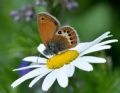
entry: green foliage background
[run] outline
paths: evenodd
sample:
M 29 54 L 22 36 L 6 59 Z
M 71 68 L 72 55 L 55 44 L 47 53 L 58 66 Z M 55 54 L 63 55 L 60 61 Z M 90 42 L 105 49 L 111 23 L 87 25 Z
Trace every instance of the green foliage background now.
M 21 59 L 27 56 L 32 55 L 36 55 L 40 54 L 37 51 L 36 47 L 41 43 L 39 34 L 38 32 L 36 19 L 32 20 L 29 22 L 16 22 L 11 18 L 10 13 L 12 10 L 17 9 L 22 6 L 29 3 L 33 4 L 36 2 L 33 0 L 1 0 L 0 3 L 0 93 L 44 93 L 41 89 L 41 84 L 42 79 L 36 86 L 32 88 L 28 88 L 29 80 L 25 82 L 16 88 L 14 89 L 10 86 L 13 81 L 19 77 L 17 73 L 16 72 L 12 72 L 12 69 L 17 68 L 21 63 Z M 60 5 L 60 0 L 45 0 L 48 2 L 48 6 L 35 6 L 36 14 L 41 11 L 45 10 L 51 13 L 59 19 L 62 25 L 67 24 L 68 24 L 74 27 L 78 32 L 81 42 L 86 41 L 90 41 L 94 39 L 98 36 L 109 30 L 110 30 L 116 39 L 120 40 L 120 1 L 118 0 L 76 0 L 76 1 L 79 5 L 79 7 L 72 11 L 71 11 L 67 9 L 63 9 L 61 3 Z M 94 65 L 94 71 L 88 73 L 88 72 L 81 71 L 77 69 L 76 68 L 76 72 L 74 75 L 73 80 L 77 86 L 79 93 L 120 93 L 120 43 L 112 44 L 112 46 L 113 46 L 111 50 L 104 51 L 97 53 L 93 55 L 105 57 L 107 59 L 107 63 L 106 64 Z M 59 86 L 56 82 L 48 92 L 49 93 L 64 93 L 68 92 L 70 93 L 74 93 L 74 92 L 70 85 L 65 89 L 59 87 Z

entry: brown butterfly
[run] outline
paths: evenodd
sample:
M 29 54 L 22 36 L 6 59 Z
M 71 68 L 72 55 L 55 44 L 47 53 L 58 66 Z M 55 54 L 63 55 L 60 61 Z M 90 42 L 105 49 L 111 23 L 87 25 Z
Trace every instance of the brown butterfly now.
M 61 27 L 59 21 L 54 17 L 48 13 L 47 12 L 43 12 L 39 14 L 38 15 L 38 27 L 42 41 L 46 48 L 44 51 L 44 53 L 48 55 L 57 54 L 62 51 L 67 50 L 67 49 L 75 47 L 78 44 L 79 40 L 77 34 L 74 28 L 70 26 L 65 26 Z

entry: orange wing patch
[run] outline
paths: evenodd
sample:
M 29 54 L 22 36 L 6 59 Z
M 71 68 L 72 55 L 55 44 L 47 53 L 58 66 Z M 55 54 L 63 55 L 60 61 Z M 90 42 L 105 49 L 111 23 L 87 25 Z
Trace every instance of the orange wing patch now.
M 57 31 L 59 27 L 59 23 L 57 19 L 46 13 L 40 13 L 38 16 L 38 27 L 42 41 L 45 45 L 46 45 L 48 41 L 52 39 L 55 34 L 56 30 Z

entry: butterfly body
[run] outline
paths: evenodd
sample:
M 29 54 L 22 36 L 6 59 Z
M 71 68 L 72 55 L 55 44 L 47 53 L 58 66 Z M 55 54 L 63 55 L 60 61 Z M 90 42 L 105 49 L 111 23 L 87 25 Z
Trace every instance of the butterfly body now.
M 45 54 L 50 55 L 57 54 L 61 51 L 66 50 L 64 49 L 68 49 L 66 45 L 65 45 L 63 41 L 51 41 L 47 43 L 46 48 L 44 51 Z
M 41 37 L 42 41 L 46 48 L 44 51 L 45 54 L 49 55 L 58 54 L 60 52 L 64 51 L 68 49 L 76 46 L 79 41 L 78 38 L 76 31 L 74 30 L 75 29 L 69 26 L 66 26 L 60 27 L 60 23 L 59 22 L 56 18 L 49 14 L 45 12 L 38 14 L 38 27 Z

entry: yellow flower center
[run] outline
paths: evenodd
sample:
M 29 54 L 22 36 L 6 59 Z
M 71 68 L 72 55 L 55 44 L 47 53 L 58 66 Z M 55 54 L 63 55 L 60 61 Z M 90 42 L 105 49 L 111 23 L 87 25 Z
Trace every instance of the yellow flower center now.
M 65 64 L 69 64 L 70 63 L 74 60 L 79 56 L 79 53 L 75 50 L 69 50 L 67 51 L 62 53 L 54 56 L 51 58 L 47 60 L 47 67 L 50 69 L 56 69 L 61 67 L 65 65 Z

